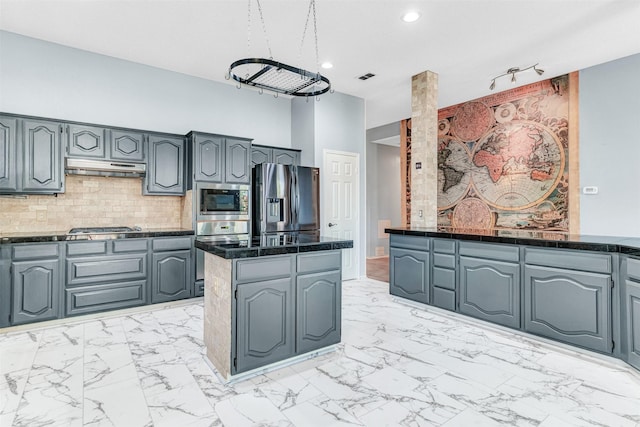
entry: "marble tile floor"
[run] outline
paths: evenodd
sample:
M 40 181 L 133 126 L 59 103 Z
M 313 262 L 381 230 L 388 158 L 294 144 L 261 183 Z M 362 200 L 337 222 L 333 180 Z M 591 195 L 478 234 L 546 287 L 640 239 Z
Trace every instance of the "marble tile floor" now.
M 0 426 L 230 426 L 518 426 L 640 426 L 640 376 L 617 364 L 469 320 L 453 314 L 402 304 L 388 295 L 388 284 L 364 278 L 343 283 L 343 340 L 337 351 L 231 385 L 221 384 L 203 359 L 202 300 L 174 307 L 17 332 L 0 334 Z

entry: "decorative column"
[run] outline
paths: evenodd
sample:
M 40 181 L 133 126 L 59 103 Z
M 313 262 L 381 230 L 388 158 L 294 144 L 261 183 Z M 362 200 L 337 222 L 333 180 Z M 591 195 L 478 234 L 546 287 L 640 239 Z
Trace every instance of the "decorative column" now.
M 426 71 L 412 77 L 412 104 L 411 139 L 411 227 L 437 227 L 437 138 L 438 116 L 438 75 L 430 71 Z

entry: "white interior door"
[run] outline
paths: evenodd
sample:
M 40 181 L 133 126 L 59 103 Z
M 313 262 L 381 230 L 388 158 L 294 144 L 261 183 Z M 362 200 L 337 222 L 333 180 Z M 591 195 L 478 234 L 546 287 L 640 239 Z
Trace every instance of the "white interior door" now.
M 323 193 L 322 224 L 321 230 L 323 236 L 351 240 L 355 243 L 353 249 L 344 249 L 342 255 L 343 280 L 354 279 L 358 277 L 359 256 L 358 241 L 359 219 L 359 153 L 353 153 L 323 150 L 323 168 L 321 172 Z

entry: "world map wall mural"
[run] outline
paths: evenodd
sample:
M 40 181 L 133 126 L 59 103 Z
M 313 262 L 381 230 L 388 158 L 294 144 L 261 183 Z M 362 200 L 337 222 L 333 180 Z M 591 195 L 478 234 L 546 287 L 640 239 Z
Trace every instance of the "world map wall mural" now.
M 530 229 L 569 232 L 569 75 L 565 75 L 438 110 L 438 226 L 481 229 Z

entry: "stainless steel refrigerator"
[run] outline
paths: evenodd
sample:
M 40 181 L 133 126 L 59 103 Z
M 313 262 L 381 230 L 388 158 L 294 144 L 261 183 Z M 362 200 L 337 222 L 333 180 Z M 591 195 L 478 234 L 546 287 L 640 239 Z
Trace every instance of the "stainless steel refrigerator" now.
M 253 207 L 252 212 L 253 236 L 255 237 L 266 234 L 281 233 L 293 233 L 318 234 L 320 226 L 319 195 L 319 168 L 264 163 L 255 166 L 252 173 L 252 189 Z

